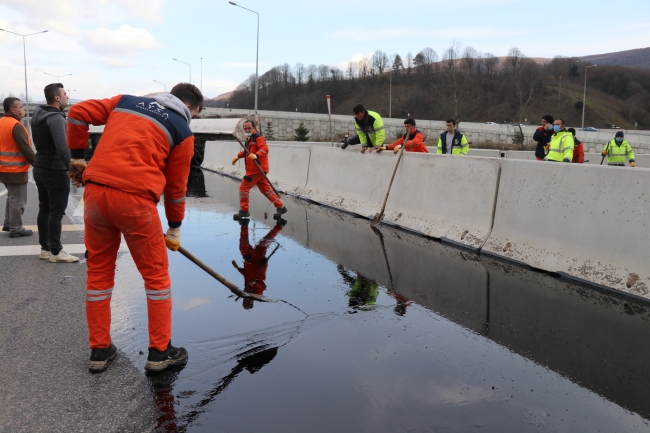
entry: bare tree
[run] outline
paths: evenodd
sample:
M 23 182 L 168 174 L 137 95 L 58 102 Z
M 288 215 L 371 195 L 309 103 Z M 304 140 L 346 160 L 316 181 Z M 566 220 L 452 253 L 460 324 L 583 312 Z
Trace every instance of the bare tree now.
M 377 50 L 373 55 L 371 61 L 373 70 L 380 74 L 382 74 L 387 67 L 389 62 L 387 54 L 381 50 Z
M 328 81 L 329 75 L 329 67 L 326 65 L 319 65 L 318 68 L 318 81 L 323 82 Z
M 359 62 L 358 71 L 359 69 L 359 77 L 363 79 L 367 78 L 370 75 L 371 71 L 371 67 L 370 63 L 367 58 L 363 57 Z
M 304 78 L 305 74 L 305 66 L 301 63 L 297 63 L 294 67 L 295 76 L 298 85 L 302 85 L 303 83 Z
M 358 75 L 359 64 L 355 61 L 350 61 L 348 64 L 346 72 L 349 80 L 354 80 Z
M 442 60 L 442 67 L 434 86 L 440 100 L 440 104 L 447 114 L 459 121 L 465 118 L 471 110 L 476 108 L 480 100 L 480 93 L 476 91 L 470 80 L 470 76 L 460 63 L 462 50 L 459 42 L 454 41 L 451 47 L 444 52 Z
M 463 54 L 463 63 L 468 73 L 472 73 L 474 70 L 476 64 L 479 57 L 477 50 L 471 47 L 466 47 Z
M 509 51 L 507 56 L 505 60 L 504 69 L 505 73 L 512 76 L 517 74 L 518 70 L 522 64 L 522 59 L 525 59 L 527 57 L 516 47 L 512 47 Z
M 413 64 L 414 57 L 413 56 L 409 51 L 405 57 L 405 66 L 409 75 L 410 75 Z
M 311 64 L 307 67 L 306 71 L 307 81 L 311 84 L 312 84 L 317 81 L 318 75 L 318 68 L 315 64 Z
M 485 67 L 486 74 L 489 78 L 490 77 L 496 72 L 496 68 L 499 62 L 499 60 L 497 57 L 490 53 L 486 53 L 483 57 L 483 63 Z

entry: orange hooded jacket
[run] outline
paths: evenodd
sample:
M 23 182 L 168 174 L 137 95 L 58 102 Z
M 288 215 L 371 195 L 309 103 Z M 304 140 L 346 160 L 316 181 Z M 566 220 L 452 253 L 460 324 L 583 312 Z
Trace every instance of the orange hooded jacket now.
M 257 155 L 257 162 L 265 173 L 269 172 L 268 154 L 269 150 L 264 137 L 254 130 L 252 135 L 246 139 L 245 145 L 250 153 Z M 243 149 L 238 155 L 239 158 L 246 158 L 245 161 L 246 175 L 249 176 L 260 173 L 260 171 L 254 162 L 248 158 Z
M 417 129 L 411 133 L 408 140 L 405 145 L 405 151 L 409 152 L 413 152 L 428 153 L 427 147 L 424 141 L 424 135 Z M 386 146 L 387 150 L 393 150 L 395 146 L 403 144 L 406 137 L 406 132 L 398 140 L 393 143 Z

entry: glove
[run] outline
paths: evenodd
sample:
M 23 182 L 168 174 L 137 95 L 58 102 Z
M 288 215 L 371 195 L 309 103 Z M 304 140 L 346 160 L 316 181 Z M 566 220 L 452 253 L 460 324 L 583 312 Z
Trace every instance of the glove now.
M 378 153 L 383 152 L 381 151 L 386 150 L 386 147 L 382 147 L 384 146 L 377 148 L 376 151 Z
M 238 155 L 237 157 L 233 158 L 232 161 L 232 165 L 235 165 L 236 163 L 239 159 Z
M 69 170 L 69 178 L 73 180 L 73 181 L 77 187 L 83 186 L 82 176 L 85 169 L 87 165 L 84 159 L 72 159 L 70 163 Z
M 633 167 L 635 167 L 635 162 L 630 162 L 630 166 Z
M 167 248 L 173 251 L 177 251 L 180 246 L 180 238 L 181 232 L 180 227 L 176 228 L 169 228 L 165 236 L 165 241 Z
M 248 156 L 248 157 L 250 160 L 254 160 L 258 159 L 257 155 L 253 153 L 250 153 Z
M 402 148 L 402 145 L 399 145 L 395 146 L 393 150 L 395 154 Z
M 606 149 L 604 149 L 601 154 L 604 156 L 607 156 L 608 154 L 608 150 Z

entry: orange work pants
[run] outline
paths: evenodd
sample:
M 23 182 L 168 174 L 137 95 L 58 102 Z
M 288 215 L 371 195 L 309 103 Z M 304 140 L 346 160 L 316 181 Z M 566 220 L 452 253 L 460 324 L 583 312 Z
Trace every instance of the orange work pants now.
M 240 185 L 240 210 L 249 211 L 249 197 L 250 191 L 256 184 L 262 195 L 263 193 L 272 204 L 278 209 L 283 207 L 283 204 L 273 190 L 271 186 L 262 173 L 259 173 L 251 175 L 245 175 Z
M 162 351 L 166 349 L 171 338 L 171 283 L 168 271 L 168 257 L 161 223 L 155 203 L 149 199 L 113 188 L 90 183 L 86 187 L 84 196 L 85 245 L 88 251 L 87 265 L 86 308 L 90 348 L 107 348 L 111 342 L 110 332 L 111 312 L 110 304 L 114 281 L 118 249 L 123 235 L 136 265 L 143 278 L 147 299 L 149 342 L 149 347 Z

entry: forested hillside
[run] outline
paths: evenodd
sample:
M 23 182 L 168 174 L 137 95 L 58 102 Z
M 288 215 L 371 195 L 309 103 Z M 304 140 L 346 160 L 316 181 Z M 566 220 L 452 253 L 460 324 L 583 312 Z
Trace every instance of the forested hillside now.
M 403 57 L 396 55 L 389 58 L 383 51 L 376 51 L 372 58 L 350 63 L 345 71 L 335 67 L 297 64 L 293 68 L 286 64 L 275 67 L 259 77 L 259 109 L 327 113 L 325 95 L 331 94 L 334 114 L 351 114 L 352 105 L 360 102 L 385 116 L 389 114 L 389 87 L 392 80 L 392 116 L 437 119 L 455 118 L 461 121 L 530 122 L 536 123 L 546 113 L 563 118 L 571 125 L 581 125 L 583 90 L 585 68 L 575 58 L 529 59 L 516 47 L 503 57 L 479 53 L 470 47 L 463 49 L 456 43 L 440 56 L 430 48 L 426 48 L 413 57 L 410 53 Z M 650 70 L 601 65 L 588 69 L 585 125 L 603 128 L 613 125 L 632 128 L 637 121 L 640 128 L 650 128 Z M 235 90 L 229 100 L 230 108 L 253 108 L 255 76 L 251 76 Z

